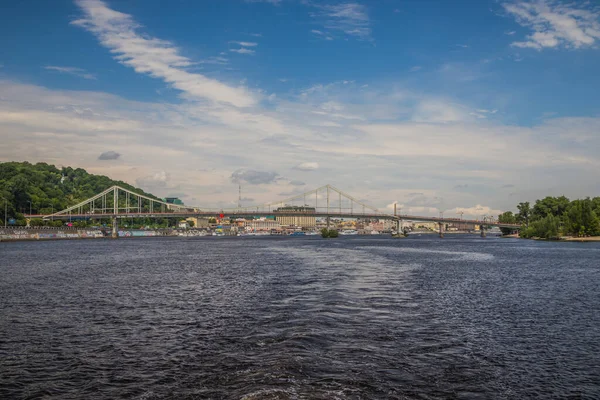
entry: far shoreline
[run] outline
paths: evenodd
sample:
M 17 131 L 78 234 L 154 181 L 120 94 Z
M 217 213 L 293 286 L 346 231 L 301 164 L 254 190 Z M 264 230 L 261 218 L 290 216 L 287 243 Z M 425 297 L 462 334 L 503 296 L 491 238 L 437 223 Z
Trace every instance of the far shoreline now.
M 540 237 L 524 238 L 521 237 L 517 234 L 512 234 L 510 235 L 504 235 L 500 237 L 505 238 L 512 238 L 530 240 L 542 241 L 563 242 L 600 242 L 600 236 L 581 237 L 577 237 L 569 236 L 550 239 L 538 238 Z

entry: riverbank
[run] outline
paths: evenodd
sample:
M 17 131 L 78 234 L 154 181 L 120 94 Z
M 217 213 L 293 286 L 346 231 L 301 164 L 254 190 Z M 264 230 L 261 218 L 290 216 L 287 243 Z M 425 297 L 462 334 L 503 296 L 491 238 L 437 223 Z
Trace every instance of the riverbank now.
M 52 240 L 100 239 L 111 238 L 111 231 L 106 229 L 88 229 L 66 228 L 7 228 L 5 229 L 0 229 L 0 242 Z M 169 236 L 177 236 L 176 231 L 172 230 L 118 230 L 118 237 L 146 237 Z
M 595 236 L 593 237 L 570 237 L 560 238 L 560 241 L 577 242 L 600 242 L 600 236 Z
M 511 235 L 504 235 L 500 237 L 505 238 L 514 238 L 532 240 L 544 241 L 565 242 L 600 242 L 600 236 L 584 237 L 575 237 L 569 236 L 552 239 L 547 239 L 535 237 L 529 238 L 522 238 L 517 234 L 513 234 Z

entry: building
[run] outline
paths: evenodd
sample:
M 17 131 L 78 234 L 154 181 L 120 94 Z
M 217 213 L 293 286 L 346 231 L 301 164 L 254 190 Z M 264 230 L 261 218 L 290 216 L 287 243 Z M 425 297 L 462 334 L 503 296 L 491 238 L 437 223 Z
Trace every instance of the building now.
M 272 219 L 261 218 L 256 220 L 247 221 L 245 225 L 245 230 L 255 232 L 269 232 L 273 230 L 281 230 L 281 226 L 280 223 Z
M 184 204 L 182 200 L 176 197 L 166 197 L 164 200 L 166 203 L 171 204 L 183 206 Z
M 196 228 L 207 228 L 209 227 L 209 223 L 207 218 L 188 217 L 186 220 L 188 224 L 188 226 Z
M 297 215 L 283 216 L 276 216 L 276 221 L 282 226 L 294 226 L 306 228 L 314 228 L 316 225 L 315 208 L 306 206 L 285 206 L 279 208 L 274 211 L 277 212 L 285 212 Z

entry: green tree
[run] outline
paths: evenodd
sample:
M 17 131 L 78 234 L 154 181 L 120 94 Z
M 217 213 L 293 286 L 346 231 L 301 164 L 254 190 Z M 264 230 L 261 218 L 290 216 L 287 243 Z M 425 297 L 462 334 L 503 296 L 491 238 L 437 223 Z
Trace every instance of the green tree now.
M 532 222 L 530 228 L 533 232 L 530 232 L 533 236 L 545 239 L 555 239 L 559 237 L 560 219 L 552 214 L 550 214 L 545 217 L 536 221 Z
M 597 215 L 594 210 L 594 205 L 590 197 L 582 200 L 574 200 L 570 205 L 566 215 L 566 219 L 565 223 L 567 232 L 576 236 L 591 236 L 600 234 L 600 223 Z
M 515 224 L 517 223 L 517 219 L 515 215 L 510 211 L 508 211 L 503 213 L 498 216 L 498 222 L 502 223 L 511 224 Z M 512 233 L 513 229 L 509 228 L 500 228 L 503 234 L 503 235 L 507 235 L 511 233 Z
M 538 220 L 550 215 L 558 217 L 562 217 L 567 210 L 570 204 L 569 199 L 564 196 L 555 197 L 548 196 L 543 199 L 536 201 L 532 209 L 531 214 L 531 220 Z
M 522 202 L 517 205 L 517 208 L 519 211 L 516 217 L 518 222 L 525 224 L 528 228 L 530 219 L 531 214 L 531 210 L 530 203 L 528 202 Z
M 337 238 L 339 234 L 337 230 L 333 229 L 322 228 L 321 230 L 321 234 L 323 238 Z

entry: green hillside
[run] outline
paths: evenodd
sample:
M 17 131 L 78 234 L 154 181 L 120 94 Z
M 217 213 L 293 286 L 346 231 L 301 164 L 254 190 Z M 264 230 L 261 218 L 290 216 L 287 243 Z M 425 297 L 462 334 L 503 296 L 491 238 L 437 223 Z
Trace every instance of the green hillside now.
M 154 198 L 156 197 L 121 181 L 116 181 L 104 176 L 91 174 L 80 168 L 74 169 L 70 167 L 59 168 L 45 163 L 32 164 L 27 162 L 6 162 L 0 164 L 0 224 L 4 223 L 5 198 L 8 202 L 8 218 L 15 218 L 18 225 L 25 225 L 23 214 L 29 214 L 30 206 L 33 214 L 49 214 L 53 211 L 59 211 L 86 199 L 114 185 L 118 185 L 138 193 Z

